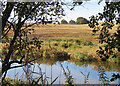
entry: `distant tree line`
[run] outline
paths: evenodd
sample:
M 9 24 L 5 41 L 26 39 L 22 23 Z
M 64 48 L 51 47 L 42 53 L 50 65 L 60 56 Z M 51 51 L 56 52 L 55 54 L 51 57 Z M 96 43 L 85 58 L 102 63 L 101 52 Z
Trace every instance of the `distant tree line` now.
M 75 22 L 73 19 L 72 21 L 71 19 L 68 23 L 66 19 L 65 21 L 65 19 L 61 20 L 61 24 L 88 24 L 88 20 L 87 19 L 82 17 L 78 17 Z

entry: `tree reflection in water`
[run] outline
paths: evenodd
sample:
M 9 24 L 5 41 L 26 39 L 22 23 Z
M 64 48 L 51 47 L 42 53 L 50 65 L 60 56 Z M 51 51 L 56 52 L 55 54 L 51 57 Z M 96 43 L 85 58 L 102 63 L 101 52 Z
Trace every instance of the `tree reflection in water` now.
M 117 82 L 119 86 L 120 84 L 120 74 L 118 73 L 115 74 L 114 72 L 111 77 L 112 78 L 108 78 L 106 73 L 105 72 L 105 68 L 101 66 L 98 66 L 99 70 L 98 68 L 99 76 L 99 80 L 102 81 L 102 84 L 107 85 L 112 84 L 116 84 L 115 81 L 115 80 L 119 81 Z

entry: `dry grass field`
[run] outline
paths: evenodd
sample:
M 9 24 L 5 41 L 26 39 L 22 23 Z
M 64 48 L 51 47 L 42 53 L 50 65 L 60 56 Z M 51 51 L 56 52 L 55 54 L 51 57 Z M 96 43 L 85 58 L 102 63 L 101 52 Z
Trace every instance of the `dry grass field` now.
M 32 27 L 36 30 L 35 31 L 30 37 L 39 37 L 41 39 L 76 39 L 83 40 L 94 41 L 98 40 L 93 36 L 92 35 L 92 30 L 91 32 L 92 28 L 91 30 L 87 25 L 52 25 L 48 24 L 50 25 L 41 25 Z
M 29 34 L 30 39 L 32 37 L 37 37 L 41 39 L 75 39 L 82 40 L 91 41 L 95 41 L 97 40 L 96 36 L 92 36 L 92 32 L 91 30 L 93 29 L 89 28 L 90 27 L 86 24 L 80 25 L 69 25 L 71 24 L 63 25 L 64 24 L 58 25 L 59 24 L 53 25 L 54 24 L 42 25 L 41 24 L 37 26 L 38 25 L 36 25 L 32 27 L 29 27 L 35 29 L 34 34 L 33 32 L 30 36 Z M 9 35 L 10 37 L 12 34 L 12 32 L 10 32 Z
M 36 29 L 35 30 L 35 32 L 29 36 L 32 37 L 39 37 L 41 39 L 75 39 L 87 41 L 91 41 L 95 42 L 98 41 L 98 35 L 97 33 L 94 37 L 92 34 L 92 28 L 88 28 L 90 27 L 86 24 L 78 25 L 67 24 L 63 24 L 57 25 L 59 24 L 53 25 L 54 24 L 42 25 L 41 24 L 37 26 L 36 25 L 30 28 Z M 110 30 L 111 33 L 115 31 L 117 29 L 112 29 L 114 30 Z M 115 28 L 118 26 L 113 27 Z
M 97 33 L 94 37 L 92 34 L 92 28 L 88 28 L 90 27 L 86 24 L 79 25 L 65 24 L 59 24 L 61 25 L 55 24 L 50 24 L 44 25 L 38 24 L 40 25 L 35 25 L 29 28 L 35 29 L 34 33 L 33 33 L 29 35 L 30 39 L 32 37 L 37 37 L 41 39 L 75 39 L 89 41 L 98 41 L 97 36 L 98 38 L 98 34 Z M 115 31 L 117 29 L 112 29 L 114 30 L 110 30 L 111 33 Z M 9 36 L 12 35 L 12 31 L 11 33 L 10 31 Z M 113 27 L 115 28 L 118 26 Z

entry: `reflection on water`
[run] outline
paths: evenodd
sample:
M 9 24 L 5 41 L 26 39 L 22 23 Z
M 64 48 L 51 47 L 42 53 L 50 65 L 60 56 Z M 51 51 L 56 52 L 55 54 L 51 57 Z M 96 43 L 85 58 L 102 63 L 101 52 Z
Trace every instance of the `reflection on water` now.
M 109 83 L 116 84 L 120 83 L 120 79 L 117 79 L 117 80 L 113 82 L 109 82 L 111 78 L 113 73 L 120 73 L 119 69 L 115 69 L 115 68 L 114 66 L 113 69 L 108 65 L 109 68 L 107 68 L 107 65 L 105 66 L 99 63 L 93 62 L 89 63 L 83 62 L 78 62 L 80 63 L 76 62 L 67 61 L 57 62 L 53 62 L 51 65 L 49 60 L 49 62 L 44 60 L 42 64 L 42 59 L 41 62 L 37 63 L 34 63 L 36 64 L 30 66 L 28 70 L 26 67 L 20 68 L 12 69 L 8 71 L 7 77 L 10 77 L 14 79 L 19 78 L 17 79 L 28 80 L 25 78 L 29 78 L 30 79 L 31 77 L 35 78 L 40 77 L 43 73 L 44 75 L 44 77 L 43 78 L 47 80 L 49 83 L 53 81 L 56 77 L 57 79 L 54 84 L 61 84 L 65 83 L 66 79 L 64 72 L 61 66 L 62 65 L 66 72 L 68 68 L 70 72 L 70 76 L 71 74 L 73 78 L 73 82 L 77 84 L 86 84 L 84 83 L 90 84 L 94 84 Z M 29 76 L 26 77 L 25 71 L 29 71 Z M 117 66 L 115 67 L 117 68 L 119 67 Z M 13 64 L 16 65 L 18 64 Z

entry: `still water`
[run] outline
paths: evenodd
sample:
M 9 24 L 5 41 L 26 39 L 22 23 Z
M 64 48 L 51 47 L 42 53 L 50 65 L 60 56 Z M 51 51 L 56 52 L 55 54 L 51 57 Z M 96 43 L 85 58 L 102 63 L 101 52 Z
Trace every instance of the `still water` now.
M 48 78 L 47 79 L 49 83 L 53 81 L 56 77 L 58 77 L 56 81 L 55 80 L 54 84 L 64 84 L 66 80 L 66 77 L 64 73 L 63 69 L 64 68 L 67 74 L 69 70 L 70 72 L 70 74 L 73 78 L 74 83 L 77 84 L 100 84 L 105 83 L 105 80 L 111 81 L 109 80 L 112 78 L 112 74 L 115 73 L 115 74 L 119 73 L 120 75 L 120 68 L 119 70 L 120 66 L 118 66 L 120 65 L 116 66 L 115 67 L 113 63 L 112 66 L 108 65 L 109 64 L 103 65 L 105 63 L 99 63 L 101 64 L 94 62 L 95 63 L 78 62 L 64 61 L 60 62 L 58 61 L 53 64 L 41 63 L 34 63 L 34 65 L 30 66 L 28 71 L 30 72 L 33 71 L 38 73 L 39 74 L 32 73 L 31 76 L 32 78 L 36 78 L 41 76 L 41 73 L 45 75 L 43 76 Z M 14 79 L 18 78 L 19 79 L 23 80 L 27 80 L 25 76 L 25 69 L 26 71 L 28 66 L 25 67 L 22 67 L 14 69 L 9 70 L 7 74 L 7 77 L 10 77 Z M 115 80 L 117 81 L 109 82 L 111 84 L 120 84 L 120 79 Z M 103 78 L 100 78 L 100 76 L 103 76 Z M 16 65 L 18 64 L 15 64 L 12 66 Z M 63 68 L 61 67 L 62 64 Z

